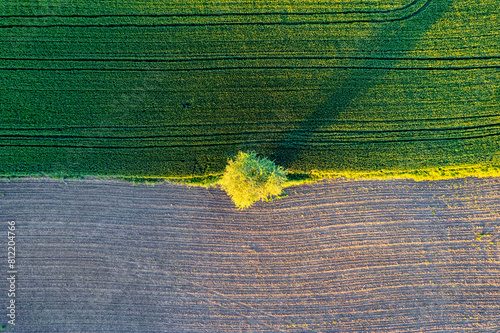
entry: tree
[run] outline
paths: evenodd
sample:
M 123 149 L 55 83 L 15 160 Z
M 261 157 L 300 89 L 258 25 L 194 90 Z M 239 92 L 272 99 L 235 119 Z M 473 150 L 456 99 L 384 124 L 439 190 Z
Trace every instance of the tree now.
M 229 159 L 223 176 L 219 183 L 239 209 L 243 209 L 249 207 L 255 202 L 261 200 L 265 200 L 271 197 L 280 195 L 282 191 L 282 184 L 286 179 L 286 170 L 282 167 L 277 165 L 272 161 L 264 157 L 260 157 L 254 152 L 239 152 L 237 156 L 233 159 Z

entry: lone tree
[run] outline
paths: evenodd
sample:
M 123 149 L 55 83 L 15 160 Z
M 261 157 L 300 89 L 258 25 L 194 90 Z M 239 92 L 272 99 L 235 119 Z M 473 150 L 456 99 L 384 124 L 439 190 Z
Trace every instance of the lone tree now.
M 239 152 L 237 156 L 233 159 L 229 159 L 223 176 L 219 183 L 239 209 L 243 209 L 249 207 L 255 202 L 261 200 L 265 200 L 273 196 L 277 196 L 282 193 L 282 188 L 281 184 L 286 180 L 286 172 L 283 167 L 278 166 L 272 161 L 264 157 L 260 157 L 254 152 Z

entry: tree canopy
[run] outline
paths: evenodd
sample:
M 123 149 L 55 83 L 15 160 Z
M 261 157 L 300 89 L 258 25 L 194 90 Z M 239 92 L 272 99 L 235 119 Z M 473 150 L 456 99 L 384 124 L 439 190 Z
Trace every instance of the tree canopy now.
M 282 191 L 282 183 L 287 180 L 286 171 L 283 167 L 277 165 L 272 161 L 264 157 L 260 157 L 254 152 L 239 152 L 237 156 L 233 159 L 229 159 L 223 177 L 219 183 L 239 209 L 247 208 L 257 201 L 261 200 L 265 200 L 271 197 L 280 195 Z

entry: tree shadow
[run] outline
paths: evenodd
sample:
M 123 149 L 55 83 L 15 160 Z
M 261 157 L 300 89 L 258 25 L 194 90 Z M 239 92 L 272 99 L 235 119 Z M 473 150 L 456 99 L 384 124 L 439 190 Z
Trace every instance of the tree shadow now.
M 386 67 L 394 66 L 393 62 L 385 61 L 381 64 L 381 57 L 395 50 L 411 51 L 415 48 L 418 38 L 429 30 L 453 4 L 454 0 L 430 0 L 408 19 L 383 23 L 372 23 L 373 31 L 370 40 L 379 42 L 366 46 L 371 48 L 369 52 L 364 52 L 364 56 L 359 56 L 358 50 L 353 50 L 354 54 L 346 54 L 346 59 L 351 59 L 349 63 L 353 67 L 345 66 L 334 70 L 344 71 L 343 75 L 347 78 L 337 87 L 331 96 L 302 122 L 298 128 L 288 131 L 278 143 L 274 153 L 271 157 L 278 164 L 288 169 L 305 172 L 301 170 L 295 170 L 294 165 L 305 151 L 312 148 L 307 144 L 321 128 L 326 128 L 335 124 L 347 110 L 350 104 L 366 92 L 392 71 Z M 343 160 L 343 155 L 340 151 L 335 158 Z M 344 29 L 352 29 L 354 25 L 348 24 Z M 297 140 L 306 144 L 296 144 Z

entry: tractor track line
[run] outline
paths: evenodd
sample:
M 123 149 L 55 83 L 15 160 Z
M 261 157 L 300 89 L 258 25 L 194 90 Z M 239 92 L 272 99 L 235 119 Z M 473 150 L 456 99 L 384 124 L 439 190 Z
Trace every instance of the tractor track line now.
M 156 128 L 160 129 L 167 128 L 192 127 L 215 127 L 213 126 L 224 127 L 228 126 L 235 127 L 253 125 L 271 125 L 296 124 L 307 122 L 308 121 L 272 121 L 270 122 L 236 123 L 222 124 L 213 124 L 209 123 L 205 124 L 179 124 L 171 125 L 167 124 L 163 125 L 147 126 L 136 125 L 134 126 L 73 126 L 51 127 L 38 127 L 34 128 L 16 127 L 0 127 L 0 130 L 7 131 L 34 131 L 53 130 L 57 131 L 70 130 L 107 129 L 123 130 L 134 129 L 147 129 Z M 384 120 L 335 120 L 330 123 L 339 124 L 347 124 L 352 123 L 356 124 L 360 123 L 364 124 L 375 123 L 403 123 L 408 122 L 412 123 L 425 122 L 436 122 L 472 119 L 493 118 L 500 117 L 500 114 L 492 114 L 490 115 L 458 117 L 442 118 L 419 118 L 408 120 L 404 119 Z
M 185 135 L 181 134 L 152 135 L 146 136 L 96 136 L 70 135 L 51 135 L 35 134 L 31 135 L 23 134 L 0 134 L 0 139 L 4 138 L 47 139 L 91 139 L 114 140 L 156 139 L 181 138 L 189 139 L 194 138 L 216 137 L 225 136 L 262 135 L 269 134 L 282 134 L 287 133 L 289 129 L 278 130 L 248 131 L 233 133 L 194 134 Z M 296 133 L 310 133 L 328 136 L 338 134 L 373 134 L 396 133 L 432 132 L 453 131 L 471 131 L 479 129 L 492 128 L 500 126 L 500 123 L 492 124 L 447 128 L 429 128 L 411 129 L 389 130 L 316 130 L 311 131 L 307 129 L 300 129 L 292 130 Z M 356 137 L 359 138 L 366 138 L 364 137 Z
M 78 28 L 116 28 L 131 27 L 146 28 L 169 27 L 196 27 L 219 26 L 274 26 L 278 25 L 283 26 L 321 25 L 351 24 L 358 23 L 387 23 L 403 21 L 410 19 L 424 11 L 430 4 L 432 0 L 427 0 L 424 5 L 413 13 L 400 18 L 373 20 L 375 19 L 362 19 L 346 21 L 333 21 L 327 22 L 321 21 L 299 22 L 231 22 L 209 23 L 182 23 L 160 24 L 103 24 L 99 25 L 85 24 L 77 24 L 73 25 L 65 24 L 36 25 L 16 24 L 0 26 L 0 28 L 8 29 L 13 28 L 49 28 L 62 27 L 69 28 L 73 27 Z
M 271 145 L 276 144 L 276 140 L 268 139 L 270 140 L 253 140 L 255 141 L 244 140 L 232 142 L 226 142 L 207 144 L 189 144 L 167 145 L 135 146 L 110 146 L 62 145 L 42 145 L 38 144 L 34 145 L 20 144 L 0 144 L 0 147 L 9 147 L 26 148 L 30 147 L 37 148 L 51 148 L 94 149 L 142 149 L 176 148 L 212 147 L 237 145 L 244 143 L 248 145 L 255 144 Z M 362 144 L 381 144 L 407 142 L 418 142 L 441 141 L 468 140 L 499 136 L 500 132 L 498 133 L 494 133 L 467 137 L 445 138 L 429 138 L 409 139 L 387 140 L 364 140 L 366 141 L 354 140 L 345 141 L 337 140 L 333 140 L 325 143 L 325 140 L 304 140 L 300 142 L 297 140 L 293 140 L 294 145 L 283 145 L 287 149 L 299 146 L 332 147 L 330 146 L 337 144 L 343 145 Z
M 368 60 L 391 61 L 459 61 L 482 60 L 493 60 L 500 59 L 500 55 L 492 55 L 490 56 L 453 57 L 429 57 L 425 58 L 417 57 L 373 57 L 351 56 L 229 56 L 205 58 L 162 59 L 144 58 L 118 58 L 114 59 L 110 58 L 0 58 L 0 60 L 7 61 L 26 61 L 49 62 L 113 62 L 154 63 L 179 63 L 194 62 L 217 61 L 236 61 L 259 60 Z
M 373 10 L 360 10 L 340 11 L 336 12 L 302 13 L 279 12 L 261 13 L 256 12 L 254 13 L 240 13 L 236 12 L 232 13 L 220 13 L 206 14 L 202 13 L 192 14 L 185 13 L 169 14 L 108 14 L 86 15 L 75 14 L 71 15 L 59 15 L 55 14 L 37 15 L 0 15 L 0 18 L 48 18 L 52 17 L 59 18 L 92 18 L 115 17 L 145 17 L 149 18 L 162 17 L 212 17 L 235 16 L 267 16 L 280 15 L 297 16 L 320 15 L 356 14 L 367 14 L 390 13 L 404 10 L 417 4 L 420 0 L 415 0 L 404 6 L 392 9 L 375 11 Z

